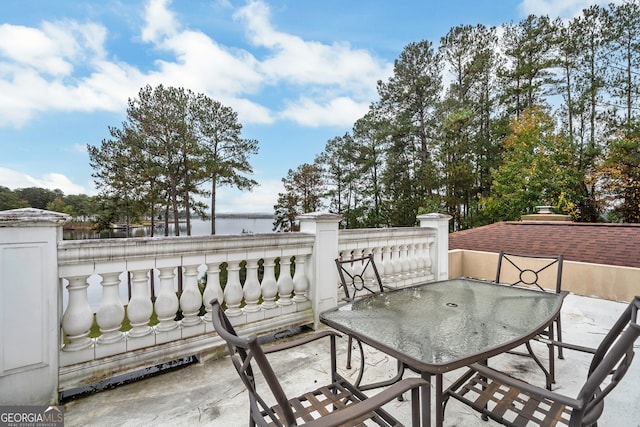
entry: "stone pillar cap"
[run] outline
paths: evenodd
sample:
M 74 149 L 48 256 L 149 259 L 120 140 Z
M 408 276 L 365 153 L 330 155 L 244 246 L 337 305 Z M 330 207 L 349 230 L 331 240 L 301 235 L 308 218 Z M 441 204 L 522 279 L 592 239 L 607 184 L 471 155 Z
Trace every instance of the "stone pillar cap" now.
M 19 209 L 15 209 L 3 211 L 0 211 L 0 227 L 13 226 L 17 225 L 32 224 L 46 225 L 53 224 L 63 224 L 71 219 L 70 215 L 62 213 L 33 208 L 21 208 Z

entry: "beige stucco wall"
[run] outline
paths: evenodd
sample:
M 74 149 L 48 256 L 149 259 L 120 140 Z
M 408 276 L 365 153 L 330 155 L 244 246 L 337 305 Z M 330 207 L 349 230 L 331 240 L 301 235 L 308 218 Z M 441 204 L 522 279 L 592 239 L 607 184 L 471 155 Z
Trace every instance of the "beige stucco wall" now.
M 640 268 L 622 267 L 566 261 L 563 264 L 562 289 L 579 295 L 592 296 L 614 301 L 629 301 L 635 296 L 640 294 Z M 497 266 L 498 254 L 485 252 L 462 250 L 450 250 L 449 255 L 449 278 L 468 277 L 490 280 L 494 280 Z

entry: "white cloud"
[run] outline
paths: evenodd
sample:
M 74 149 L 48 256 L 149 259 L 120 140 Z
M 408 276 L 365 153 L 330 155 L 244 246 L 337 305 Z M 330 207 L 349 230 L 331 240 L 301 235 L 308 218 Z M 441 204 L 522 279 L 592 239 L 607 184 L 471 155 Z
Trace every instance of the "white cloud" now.
M 180 26 L 175 19 L 174 15 L 168 9 L 169 0 L 150 0 L 145 9 L 145 26 L 142 31 L 142 40 L 146 42 L 158 42 L 161 38 L 174 36 Z
M 103 47 L 106 36 L 106 28 L 96 24 L 81 24 L 74 21 L 61 21 L 56 23 L 44 22 L 39 29 L 3 24 L 0 28 L 0 126 L 23 126 L 37 113 L 51 110 L 64 111 L 122 110 L 133 86 L 139 88 L 140 73 L 128 65 L 112 63 L 104 61 L 105 52 Z M 74 64 L 89 66 L 94 72 L 86 77 L 74 75 Z
M 305 126 L 317 127 L 318 126 L 332 125 L 351 126 L 359 118 L 365 115 L 369 107 L 369 102 L 361 102 L 359 103 L 348 97 L 337 97 L 325 103 L 320 103 L 308 97 L 300 97 L 297 101 L 289 102 L 286 109 L 281 113 L 281 117 L 294 121 Z
M 185 31 L 163 41 L 159 45 L 175 54 L 175 61 L 157 61 L 159 69 L 156 75 L 173 82 L 178 82 L 185 85 L 193 90 L 206 91 L 215 95 L 226 97 L 238 94 L 257 92 L 264 79 L 257 71 L 257 61 L 249 53 L 242 51 L 232 51 L 221 46 L 203 33 L 194 31 Z
M 53 25 L 48 25 L 42 30 L 20 26 L 16 26 L 4 23 L 0 28 L 0 54 L 20 65 L 29 67 L 50 75 L 68 75 L 74 67 L 65 57 L 72 56 L 75 49 L 75 43 L 71 37 L 66 37 L 55 30 Z
M 235 15 L 243 23 L 252 42 L 255 46 L 268 48 L 269 53 L 261 64 L 261 68 L 267 77 L 275 81 L 285 81 L 300 84 L 325 85 L 333 85 L 359 96 L 371 97 L 375 92 L 377 80 L 391 75 L 392 65 L 377 58 L 365 50 L 352 48 L 348 43 L 334 43 L 329 45 L 314 41 L 308 41 L 296 36 L 276 31 L 269 21 L 270 10 L 263 1 L 252 1 Z
M 223 187 L 217 190 L 216 211 L 219 213 L 244 212 L 263 213 L 271 213 L 275 210 L 273 208 L 277 201 L 278 194 L 284 192 L 283 183 L 279 180 L 272 180 L 268 181 L 262 181 L 259 186 L 250 191 L 241 191 L 228 187 Z
M 161 52 L 151 71 L 143 71 L 134 65 L 116 60 L 114 53 L 106 52 L 107 28 L 99 23 L 82 23 L 71 20 L 41 23 L 37 28 L 5 24 L 0 26 L 0 126 L 24 127 L 35 115 L 51 111 L 125 111 L 127 98 L 136 96 L 141 86 L 162 84 L 187 87 L 197 92 L 203 92 L 235 109 L 243 123 L 269 124 L 280 118 L 295 121 L 304 126 L 352 124 L 366 109 L 362 108 L 375 98 L 376 81 L 391 76 L 392 65 L 361 49 L 355 49 L 346 43 L 325 44 L 278 31 L 271 25 L 269 8 L 264 1 L 253 1 L 238 10 L 236 17 L 245 26 L 251 40 L 265 56 L 258 58 L 249 51 L 223 45 L 199 30 L 183 29 L 171 9 L 169 0 L 149 0 L 145 9 L 139 39 Z M 276 103 L 285 105 L 285 111 L 272 111 L 279 106 L 261 104 L 258 100 L 271 85 L 284 95 Z M 292 88 L 294 93 L 303 93 L 315 101 L 286 99 Z M 299 106 L 310 109 L 296 111 Z M 320 114 L 316 119 L 310 116 L 315 113 Z
M 551 19 L 558 17 L 565 19 L 573 18 L 581 14 L 582 10 L 588 8 L 593 5 L 599 5 L 604 6 L 610 3 L 621 3 L 623 0 L 522 0 L 519 8 L 524 15 L 534 14 L 537 15 L 548 15 Z
M 59 189 L 66 195 L 77 194 L 86 194 L 86 190 L 82 186 L 72 183 L 71 180 L 64 175 L 59 173 L 49 173 L 37 178 L 31 176 L 11 169 L 0 167 L 0 182 L 5 186 L 13 190 L 21 188 L 36 187 L 52 190 Z
M 86 154 L 87 152 L 87 148 L 85 144 L 79 144 L 77 143 L 72 145 L 71 150 L 72 151 L 76 153 L 81 153 Z

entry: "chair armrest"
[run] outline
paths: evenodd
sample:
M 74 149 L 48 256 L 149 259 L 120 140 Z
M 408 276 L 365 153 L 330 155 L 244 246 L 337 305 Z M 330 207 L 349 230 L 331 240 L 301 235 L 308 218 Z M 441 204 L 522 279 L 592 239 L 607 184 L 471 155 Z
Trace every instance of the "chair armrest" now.
M 472 364 L 470 368 L 485 377 L 514 387 L 524 391 L 530 394 L 556 401 L 575 409 L 582 409 L 582 402 L 574 398 L 553 392 L 547 389 L 533 385 L 490 368 L 484 365 L 476 364 Z
M 293 340 L 273 345 L 263 348 L 263 353 L 268 354 L 273 353 L 293 348 L 302 345 L 330 336 L 341 337 L 341 335 L 335 331 L 329 330 L 325 330 L 317 333 L 309 334 Z
M 304 427 L 335 427 L 348 425 L 348 421 L 356 419 L 379 408 L 394 399 L 401 395 L 405 392 L 421 386 L 429 386 L 429 382 L 421 378 L 414 377 L 404 379 L 390 386 L 379 393 L 362 401 L 335 412 L 325 415 L 318 419 L 304 423 Z

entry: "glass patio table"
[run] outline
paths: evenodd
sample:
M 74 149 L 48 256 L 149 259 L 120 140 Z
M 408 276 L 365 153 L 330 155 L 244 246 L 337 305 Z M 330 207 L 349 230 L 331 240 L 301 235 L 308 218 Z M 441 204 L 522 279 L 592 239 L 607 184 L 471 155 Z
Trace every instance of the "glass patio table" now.
M 423 284 L 391 291 L 367 297 L 322 313 L 320 321 L 341 332 L 354 337 L 362 342 L 395 358 L 428 380 L 435 374 L 435 416 L 436 426 L 442 426 L 443 416 L 442 374 L 508 351 L 526 342 L 548 327 L 560 311 L 566 292 L 557 293 L 502 285 L 480 280 L 461 278 Z M 431 426 L 431 394 L 428 386 L 422 389 L 422 409 L 423 425 Z

